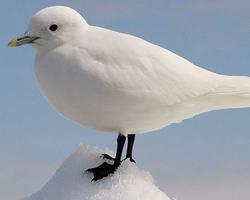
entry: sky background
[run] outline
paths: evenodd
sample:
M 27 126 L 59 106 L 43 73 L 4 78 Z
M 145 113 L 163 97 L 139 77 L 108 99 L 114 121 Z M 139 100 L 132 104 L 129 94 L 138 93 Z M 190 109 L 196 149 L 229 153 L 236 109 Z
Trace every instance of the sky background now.
M 41 95 L 36 85 L 33 68 L 34 58 L 34 52 L 30 46 L 25 46 L 18 48 L 7 48 L 8 40 L 25 32 L 30 18 L 34 13 L 42 8 L 53 5 L 67 5 L 75 9 L 82 14 L 89 24 L 95 25 L 135 35 L 168 49 L 207 69 L 220 73 L 231 75 L 250 75 L 250 58 L 249 54 L 250 46 L 250 0 L 156 0 L 152 1 L 132 0 L 123 1 L 119 0 L 73 0 L 69 1 L 49 0 L 38 1 L 24 0 L 10 0 L 1 2 L 0 13 L 0 166 L 0 199 L 13 200 L 29 195 L 39 189 L 50 177 L 68 155 L 76 149 L 79 143 L 97 146 L 114 150 L 116 146 L 116 135 L 100 132 L 82 127 L 64 119 L 53 110 Z M 134 151 L 138 166 L 149 171 L 153 175 L 158 186 L 171 197 L 175 197 L 179 200 L 225 200 L 250 200 L 250 109 L 237 109 L 210 112 L 151 133 L 141 135 L 137 137 Z

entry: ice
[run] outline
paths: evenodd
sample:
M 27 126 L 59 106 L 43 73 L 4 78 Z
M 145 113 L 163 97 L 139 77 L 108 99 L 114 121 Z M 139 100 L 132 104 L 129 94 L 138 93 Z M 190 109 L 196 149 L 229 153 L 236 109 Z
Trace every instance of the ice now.
M 103 162 L 102 153 L 107 153 L 112 154 L 112 152 L 101 150 L 97 148 L 83 145 L 80 145 L 76 151 L 67 158 L 48 182 L 40 190 L 29 197 L 22 199 L 23 200 L 170 200 L 165 193 L 162 192 L 154 183 L 154 181 L 150 173 L 140 169 L 135 164 L 128 161 L 124 161 L 114 174 L 101 180 L 94 182 L 90 182 L 93 177 L 91 173 L 84 171 L 89 168 L 95 167 Z

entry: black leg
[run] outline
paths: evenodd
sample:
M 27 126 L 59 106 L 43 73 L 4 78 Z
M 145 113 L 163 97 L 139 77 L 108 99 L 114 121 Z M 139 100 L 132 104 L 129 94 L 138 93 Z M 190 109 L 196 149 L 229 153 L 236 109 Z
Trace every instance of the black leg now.
M 114 166 L 117 168 L 120 164 L 121 162 L 121 158 L 123 149 L 126 139 L 127 138 L 123 135 L 119 133 L 117 140 L 117 149 L 115 158 L 114 162 Z
M 123 149 L 126 138 L 125 136 L 119 133 L 117 140 L 117 148 L 116 155 L 114 160 L 114 164 L 109 164 L 106 162 L 105 162 L 99 166 L 95 168 L 88 169 L 87 171 L 92 172 L 94 176 L 95 177 L 91 180 L 94 181 L 104 178 L 110 174 L 114 173 L 114 172 L 119 166 L 121 162 L 122 151 Z
M 133 147 L 135 139 L 135 134 L 129 134 L 128 137 L 128 145 L 127 150 L 126 159 L 129 158 L 131 162 L 135 162 L 135 161 L 132 157 Z
M 127 152 L 126 156 L 124 160 L 129 158 L 131 162 L 135 162 L 135 160 L 134 160 L 132 155 L 134 142 L 135 140 L 135 134 L 129 134 L 128 137 L 128 141 Z M 108 160 L 115 161 L 115 158 L 114 158 L 107 154 L 102 154 L 103 158 Z

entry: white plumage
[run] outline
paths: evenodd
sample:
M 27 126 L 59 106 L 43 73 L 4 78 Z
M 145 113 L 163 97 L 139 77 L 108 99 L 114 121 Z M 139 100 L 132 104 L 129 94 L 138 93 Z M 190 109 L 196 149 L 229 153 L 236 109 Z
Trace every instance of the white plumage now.
M 250 77 L 236 77 L 219 75 L 196 66 L 183 58 L 165 49 L 133 36 L 89 25 L 85 21 L 76 11 L 66 7 L 57 6 L 47 8 L 40 11 L 32 17 L 27 34 L 41 37 L 32 43 L 37 52 L 36 56 L 35 69 L 37 80 L 43 94 L 52 106 L 65 117 L 86 126 L 105 131 L 120 132 L 125 135 L 141 133 L 157 129 L 212 110 L 229 108 L 250 107 Z M 58 30 L 52 32 L 47 28 L 52 24 L 58 25 Z

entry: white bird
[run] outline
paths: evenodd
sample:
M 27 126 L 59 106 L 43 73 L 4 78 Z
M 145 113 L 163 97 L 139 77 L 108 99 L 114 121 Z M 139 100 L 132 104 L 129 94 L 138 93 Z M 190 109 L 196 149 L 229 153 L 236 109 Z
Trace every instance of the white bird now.
M 70 8 L 62 6 L 55 6 L 42 9 L 32 17 L 27 31 L 23 37 L 9 41 L 9 46 L 17 46 L 29 43 L 36 49 L 35 70 L 37 81 L 42 93 L 52 107 L 65 117 L 82 125 L 103 131 L 119 133 L 116 157 L 113 164 L 104 163 L 96 168 L 89 169 L 94 175 L 95 181 L 115 171 L 120 164 L 123 146 L 128 136 L 128 147 L 126 157 L 133 161 L 132 152 L 135 134 L 142 133 L 158 129 L 208 111 L 230 108 L 250 107 L 250 77 L 225 76 L 214 73 L 199 67 L 179 56 L 161 47 L 134 36 L 94 26 L 89 25 L 79 13 Z M 103 157 L 112 159 L 107 154 Z

